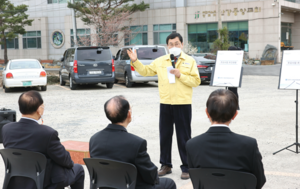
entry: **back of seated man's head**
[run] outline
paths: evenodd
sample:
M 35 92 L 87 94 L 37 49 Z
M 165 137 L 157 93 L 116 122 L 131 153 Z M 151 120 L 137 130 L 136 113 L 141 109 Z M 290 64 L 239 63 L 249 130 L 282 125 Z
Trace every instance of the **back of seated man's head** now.
M 111 121 L 112 124 L 120 124 L 124 126 L 126 126 L 121 123 L 125 123 L 126 125 L 130 123 L 131 119 L 130 105 L 128 101 L 126 100 L 124 96 L 115 96 L 107 101 L 104 106 L 105 113 L 107 118 Z
M 22 117 L 25 117 L 37 120 L 41 119 L 42 116 L 44 112 L 44 107 L 43 100 L 39 92 L 35 91 L 29 91 L 24 93 L 23 93 L 20 95 L 18 103 L 19 103 L 19 109 L 22 115 Z M 42 123 L 43 125 L 43 121 L 42 119 Z
M 43 105 L 43 100 L 39 92 L 35 91 L 27 91 L 29 92 L 22 93 L 19 98 L 18 102 L 19 104 L 19 108 L 20 112 L 24 115 L 32 115 L 36 113 L 37 113 L 38 109 Z
M 206 112 L 208 115 L 212 123 L 221 123 L 226 124 L 224 123 L 229 123 L 235 118 L 237 114 L 238 104 L 238 100 L 235 94 L 228 90 L 223 89 L 219 89 L 212 92 L 209 97 L 206 104 L 207 109 Z

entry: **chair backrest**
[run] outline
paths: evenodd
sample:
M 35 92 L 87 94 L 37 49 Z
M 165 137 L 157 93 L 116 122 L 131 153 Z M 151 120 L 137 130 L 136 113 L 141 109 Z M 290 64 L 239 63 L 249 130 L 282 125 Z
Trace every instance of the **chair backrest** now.
M 189 171 L 193 186 L 194 189 L 255 189 L 257 181 L 256 177 L 252 174 L 243 172 L 228 170 L 221 169 L 205 168 L 195 168 L 193 169 L 189 169 Z
M 2 149 L 1 151 L 0 149 L 0 154 L 1 154 L 5 164 L 5 177 L 3 187 L 3 189 L 7 189 L 8 187 L 9 180 L 13 177 L 18 176 L 30 178 L 35 181 L 36 185 L 37 185 L 37 189 L 43 189 L 43 185 L 44 181 L 45 173 L 47 162 L 45 155 L 35 152 L 23 150 L 15 149 Z
M 104 159 L 92 158 L 84 158 L 84 161 L 88 169 L 90 176 L 90 189 L 104 188 L 121 189 L 135 189 L 137 173 L 136 167 L 134 165 L 127 163 L 116 161 Z

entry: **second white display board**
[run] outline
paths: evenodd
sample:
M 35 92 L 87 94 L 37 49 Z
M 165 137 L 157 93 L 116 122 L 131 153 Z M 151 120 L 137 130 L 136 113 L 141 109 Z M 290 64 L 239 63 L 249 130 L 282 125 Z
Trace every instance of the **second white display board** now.
M 244 51 L 218 51 L 215 65 L 211 80 L 211 86 L 216 86 L 221 87 L 219 86 L 232 87 L 241 87 L 242 67 L 243 58 L 244 54 Z

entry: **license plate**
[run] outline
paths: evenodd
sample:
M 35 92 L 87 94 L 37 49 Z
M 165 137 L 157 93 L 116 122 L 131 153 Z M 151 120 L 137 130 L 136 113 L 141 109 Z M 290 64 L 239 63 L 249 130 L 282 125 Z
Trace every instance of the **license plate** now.
M 102 71 L 89 71 L 89 74 L 102 74 Z
M 32 85 L 31 81 L 23 81 L 23 86 L 31 86 Z

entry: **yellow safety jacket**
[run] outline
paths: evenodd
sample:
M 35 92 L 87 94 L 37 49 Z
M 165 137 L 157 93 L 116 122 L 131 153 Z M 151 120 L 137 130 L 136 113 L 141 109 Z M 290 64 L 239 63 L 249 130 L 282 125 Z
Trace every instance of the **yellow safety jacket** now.
M 153 76 L 157 74 L 158 78 L 158 83 L 160 98 L 160 103 L 165 104 L 175 105 L 186 104 L 192 104 L 192 94 L 193 90 L 192 87 L 196 87 L 200 85 L 201 81 L 199 75 L 199 73 L 196 62 L 193 58 L 182 52 L 181 51 L 181 55 L 178 59 L 176 65 L 175 63 L 175 68 L 179 69 L 181 73 L 180 78 L 175 77 L 175 83 L 169 83 L 167 71 L 167 67 L 172 66 L 169 54 L 158 58 L 149 65 L 144 65 L 138 60 L 130 63 L 140 75 L 145 76 Z

